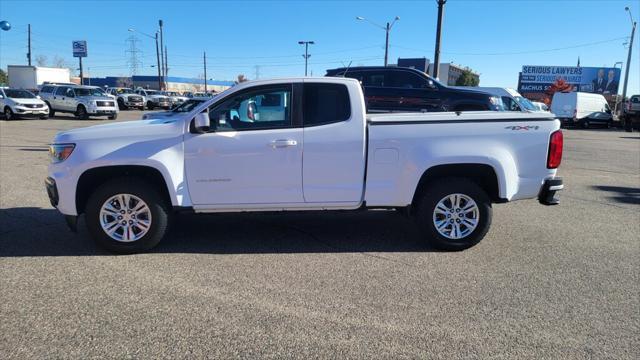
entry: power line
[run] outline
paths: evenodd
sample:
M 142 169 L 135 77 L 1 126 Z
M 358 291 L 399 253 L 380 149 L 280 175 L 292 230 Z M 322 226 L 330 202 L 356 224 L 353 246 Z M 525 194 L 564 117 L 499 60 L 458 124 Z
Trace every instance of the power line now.
M 628 38 L 628 36 L 623 36 L 625 37 L 620 37 L 611 39 L 593 42 L 561 47 L 545 49 L 523 51 L 503 52 L 477 53 L 454 52 L 444 51 L 440 52 L 452 55 L 479 56 L 492 56 L 515 55 L 524 54 L 541 53 L 571 49 L 596 45 L 622 40 Z M 409 50 L 424 52 L 428 51 L 427 50 L 415 48 L 396 45 L 391 45 L 394 47 Z

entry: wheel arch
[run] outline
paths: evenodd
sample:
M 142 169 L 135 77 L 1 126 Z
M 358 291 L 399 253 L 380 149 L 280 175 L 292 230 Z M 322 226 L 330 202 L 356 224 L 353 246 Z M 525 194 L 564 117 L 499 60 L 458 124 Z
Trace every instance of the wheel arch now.
M 163 199 L 170 205 L 173 205 L 169 184 L 162 172 L 156 168 L 145 165 L 115 165 L 111 166 L 105 166 L 92 168 L 88 169 L 81 174 L 77 183 L 75 198 L 75 205 L 78 214 L 84 213 L 87 202 L 92 193 L 92 190 L 105 183 L 116 178 L 123 177 L 136 177 L 142 179 L 158 190 Z
M 498 173 L 494 167 L 488 164 L 482 163 L 458 163 L 454 164 L 444 164 L 432 166 L 424 171 L 419 180 L 414 193 L 412 203 L 414 206 L 428 188 L 429 184 L 439 179 L 450 177 L 458 177 L 468 179 L 480 186 L 487 194 L 493 203 L 506 202 L 507 200 L 501 197 L 501 183 Z

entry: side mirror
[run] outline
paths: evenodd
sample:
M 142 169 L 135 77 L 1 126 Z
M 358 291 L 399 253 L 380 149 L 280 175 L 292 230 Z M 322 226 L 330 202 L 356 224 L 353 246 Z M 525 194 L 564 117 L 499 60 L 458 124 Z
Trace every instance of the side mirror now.
M 41 100 L 42 99 L 40 95 L 37 95 L 36 98 Z M 0 97 L 1 97 L 1 96 L 0 95 Z
M 435 87 L 435 86 L 434 82 L 430 79 L 428 81 L 427 79 L 426 87 L 430 89 L 434 89 Z
M 202 134 L 208 132 L 210 129 L 210 123 L 209 114 L 205 112 L 196 115 L 194 119 L 194 125 L 195 131 Z

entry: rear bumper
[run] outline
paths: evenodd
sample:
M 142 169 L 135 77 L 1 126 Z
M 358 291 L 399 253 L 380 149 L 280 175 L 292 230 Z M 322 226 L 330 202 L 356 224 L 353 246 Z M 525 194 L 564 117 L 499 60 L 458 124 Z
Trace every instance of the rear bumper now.
M 538 197 L 539 202 L 544 205 L 555 205 L 559 204 L 559 198 L 556 196 L 558 191 L 560 191 L 564 188 L 562 178 L 557 178 L 549 179 L 545 180 Z

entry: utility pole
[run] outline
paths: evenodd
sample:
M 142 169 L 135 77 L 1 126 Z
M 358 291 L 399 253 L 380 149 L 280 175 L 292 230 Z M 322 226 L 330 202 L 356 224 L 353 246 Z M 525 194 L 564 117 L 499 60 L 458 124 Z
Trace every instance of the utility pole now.
M 400 18 L 399 16 L 396 16 L 392 22 L 387 22 L 385 26 L 380 25 L 366 18 L 357 15 L 356 20 L 359 20 L 366 21 L 375 26 L 384 30 L 385 30 L 385 47 L 384 66 L 387 67 L 388 65 L 389 38 L 389 34 L 393 26 Z
M 164 67 L 165 79 L 165 84 L 167 80 L 166 79 L 168 76 L 168 71 L 169 69 L 168 64 L 168 60 L 167 49 L 166 44 L 164 50 L 165 59 L 164 63 L 165 69 Z
M 255 70 L 255 79 L 259 79 L 260 77 L 260 65 L 256 65 L 254 66 Z
M 157 60 L 158 80 L 158 89 L 162 91 L 162 84 L 161 65 L 159 51 L 158 37 L 158 33 L 156 30 L 155 37 L 155 41 Z
M 437 0 L 438 4 L 438 14 L 437 25 L 435 46 L 434 63 L 433 77 L 438 79 L 440 52 L 441 30 L 444 10 L 444 6 L 447 0 Z
M 626 66 L 624 83 L 623 88 L 622 99 L 623 103 L 625 100 L 627 89 L 629 73 L 632 56 L 632 52 L 634 36 L 635 35 L 636 23 L 633 19 L 629 7 L 625 7 L 625 10 L 628 12 L 631 19 L 632 25 L 631 37 L 629 43 L 629 47 L 627 61 Z
M 388 63 L 388 56 L 389 40 L 390 24 L 388 21 L 386 24 L 386 34 L 385 47 L 384 66 L 387 67 Z
M 303 45 L 305 45 L 305 53 L 306 54 L 302 55 L 305 60 L 305 77 L 307 76 L 308 72 L 308 58 L 312 55 L 308 54 L 308 48 L 309 44 L 314 44 L 314 41 L 299 41 L 298 44 Z
M 28 65 L 30 66 L 32 65 L 32 61 L 31 42 L 31 26 L 32 25 L 28 24 L 28 54 L 27 52 Z
M 207 92 L 207 72 L 206 55 L 206 50 L 203 55 L 204 65 L 204 90 L 206 94 Z
M 165 59 L 163 51 L 164 47 L 163 38 L 163 20 L 159 20 L 160 38 L 160 53 L 161 65 L 160 63 L 161 70 L 162 86 L 159 90 L 165 90 L 163 89 L 164 85 L 164 79 L 166 75 L 165 72 L 164 58 Z

